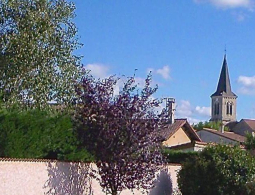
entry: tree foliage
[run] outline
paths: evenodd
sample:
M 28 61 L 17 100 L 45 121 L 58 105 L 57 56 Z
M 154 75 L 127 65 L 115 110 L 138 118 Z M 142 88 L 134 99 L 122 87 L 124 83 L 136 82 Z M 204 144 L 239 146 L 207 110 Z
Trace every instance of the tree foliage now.
M 192 151 L 186 152 L 188 151 L 175 150 L 167 148 L 164 148 L 162 154 L 163 152 L 163 154 L 166 159 L 167 163 L 175 163 L 180 164 L 184 162 L 189 159 L 199 155 L 199 152 Z
M 54 114 L 47 111 L 36 110 L 22 111 L 17 110 L 5 111 L 0 111 L 0 157 L 23 158 L 46 158 L 50 159 L 73 160 L 91 160 L 91 155 L 84 150 L 80 150 L 78 147 L 77 137 L 73 129 L 73 124 L 70 116 L 64 113 L 58 113 Z
M 74 81 L 81 77 L 81 72 L 79 68 L 80 58 L 72 53 L 80 46 L 77 40 L 77 30 L 73 22 L 75 5 L 65 0 L 0 0 L 0 71 L 1 77 L 0 82 L 1 96 L 5 102 L 14 103 L 26 102 L 27 103 L 32 101 L 34 106 L 41 108 L 46 106 L 48 101 L 54 100 L 62 104 L 69 103 L 74 93 Z
M 200 122 L 197 124 L 193 125 L 193 128 L 197 130 L 202 130 L 203 128 L 207 128 L 219 130 L 221 127 L 222 123 L 219 121 L 206 121 L 204 122 Z M 224 131 L 229 131 L 229 128 L 225 126 L 224 129 Z
M 107 193 L 116 194 L 124 189 L 142 188 L 145 189 L 152 187 L 154 177 L 159 165 L 163 164 L 161 150 L 161 140 L 157 132 L 159 127 L 162 122 L 162 118 L 156 114 L 154 109 L 159 106 L 159 101 L 151 98 L 158 88 L 151 88 L 151 76 L 149 75 L 145 81 L 145 86 L 139 93 L 136 86 L 134 77 L 129 77 L 120 90 L 119 95 L 114 96 L 114 90 L 116 86 L 118 79 L 114 77 L 110 77 L 104 80 L 95 80 L 91 77 L 87 77 L 83 78 L 81 84 L 76 90 L 79 97 L 76 120 L 78 136 L 83 144 L 95 157 L 100 176 L 100 183 Z
M 254 152 L 255 146 L 255 138 L 251 133 L 247 133 L 246 135 L 246 139 L 244 144 L 246 149 L 252 151 L 253 150 Z
M 253 194 L 249 188 L 249 182 L 253 180 L 255 173 L 255 160 L 246 152 L 237 147 L 232 147 L 224 145 L 218 145 L 216 146 L 210 146 L 206 148 L 201 152 L 199 156 L 195 156 L 194 158 L 190 159 L 183 164 L 182 168 L 179 173 L 178 178 L 178 183 L 181 191 L 183 195 L 198 195 L 196 194 L 205 195 L 240 195 Z

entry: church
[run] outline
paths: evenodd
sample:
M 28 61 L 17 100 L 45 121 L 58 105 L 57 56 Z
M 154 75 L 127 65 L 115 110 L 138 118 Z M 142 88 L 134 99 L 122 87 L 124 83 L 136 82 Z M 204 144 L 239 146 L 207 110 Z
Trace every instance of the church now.
M 210 121 L 221 122 L 221 128 L 216 130 L 207 128 L 203 128 L 202 130 L 197 131 L 197 133 L 203 142 L 232 143 L 238 143 L 242 144 L 245 140 L 245 135 L 248 133 L 255 135 L 255 120 L 247 119 L 241 119 L 239 123 L 236 116 L 237 114 L 237 95 L 233 92 L 231 88 L 231 84 L 228 67 L 226 54 L 225 53 L 223 60 L 222 66 L 216 91 L 211 95 L 211 117 Z M 224 131 L 225 127 L 230 131 Z
M 255 136 L 255 120 L 247 119 L 243 119 L 238 122 L 237 119 L 237 95 L 232 91 L 231 87 L 231 83 L 228 66 L 226 53 L 224 56 L 219 78 L 217 85 L 216 90 L 211 96 L 211 117 L 210 121 L 215 122 L 220 122 L 220 128 L 216 129 L 204 128 L 196 131 L 189 123 L 187 119 L 174 119 L 175 103 L 175 98 L 167 98 L 167 106 L 169 113 L 169 124 L 165 128 L 161 129 L 162 138 L 162 142 L 164 146 L 175 150 L 192 151 L 200 151 L 210 143 L 215 143 L 235 145 L 239 145 L 243 146 L 246 139 L 245 134 L 250 133 Z M 224 129 L 228 129 L 227 131 Z
M 223 63 L 218 83 L 216 92 L 211 95 L 211 121 L 220 121 L 223 123 L 236 122 L 236 102 L 237 96 L 236 94 L 232 92 L 229 75 L 227 63 L 226 54 L 224 56 Z

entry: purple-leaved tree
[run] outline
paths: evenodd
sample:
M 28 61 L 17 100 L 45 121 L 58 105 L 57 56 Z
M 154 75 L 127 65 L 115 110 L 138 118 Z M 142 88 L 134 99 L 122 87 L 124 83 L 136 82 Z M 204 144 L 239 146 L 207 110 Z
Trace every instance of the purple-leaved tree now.
M 154 110 L 160 105 L 160 100 L 151 98 L 158 88 L 151 87 L 151 74 L 149 74 L 145 80 L 145 86 L 139 91 L 135 83 L 135 77 L 128 78 L 119 92 L 118 96 L 113 93 L 119 79 L 113 76 L 103 80 L 96 80 L 91 76 L 87 76 L 83 78 L 80 84 L 76 89 L 79 98 L 78 100 L 76 117 L 77 127 L 77 133 L 81 142 L 94 156 L 100 174 L 99 181 L 104 190 L 109 194 L 115 195 L 125 189 L 135 189 L 146 190 L 153 187 L 153 182 L 155 178 L 155 174 L 164 162 L 161 152 L 161 141 L 158 131 L 164 120 L 163 113 L 159 114 Z

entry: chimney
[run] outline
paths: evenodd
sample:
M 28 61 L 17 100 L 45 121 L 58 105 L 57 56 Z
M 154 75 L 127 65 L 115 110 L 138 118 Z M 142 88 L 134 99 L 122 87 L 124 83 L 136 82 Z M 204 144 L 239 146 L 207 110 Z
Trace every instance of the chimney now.
M 225 123 L 222 121 L 219 128 L 221 133 L 224 133 Z
M 175 99 L 173 98 L 168 98 L 167 97 L 166 102 L 167 100 L 166 105 L 168 113 L 168 117 L 170 124 L 173 124 L 174 122 L 174 114 L 176 109 L 175 108 Z

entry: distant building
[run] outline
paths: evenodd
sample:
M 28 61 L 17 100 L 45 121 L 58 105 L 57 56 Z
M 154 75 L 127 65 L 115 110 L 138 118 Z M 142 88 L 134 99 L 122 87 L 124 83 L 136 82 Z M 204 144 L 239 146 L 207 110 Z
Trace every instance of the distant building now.
M 208 143 L 224 144 L 233 145 L 243 145 L 245 141 L 245 137 L 241 135 L 237 134 L 233 132 L 222 132 L 217 130 L 206 128 L 201 129 L 203 130 L 198 130 L 197 133 L 203 142 Z
M 237 105 L 236 103 L 237 95 L 232 92 L 227 62 L 226 55 L 225 53 L 222 66 L 218 83 L 216 91 L 211 95 L 211 117 L 210 121 L 216 121 L 221 123 L 221 127 L 217 130 L 213 129 L 205 128 L 196 132 L 204 143 L 226 144 L 235 145 L 243 145 L 245 141 L 245 137 L 243 131 L 243 129 L 249 130 L 246 128 L 239 128 L 246 125 L 242 123 L 240 126 L 240 122 L 237 122 L 236 115 L 236 109 Z M 225 125 L 230 131 L 224 131 Z M 255 122 L 253 126 L 255 127 Z M 255 133 L 255 128 L 254 130 Z
M 220 121 L 224 124 L 229 123 L 227 122 L 232 122 L 236 121 L 236 103 L 237 95 L 236 95 L 232 92 L 231 87 L 228 69 L 227 63 L 226 54 L 225 54 L 218 84 L 216 92 L 211 95 L 211 117 L 210 121 Z
M 231 130 L 237 134 L 244 136 L 248 133 L 253 134 L 251 135 L 255 136 L 255 120 L 249 119 L 243 119 L 235 125 Z

